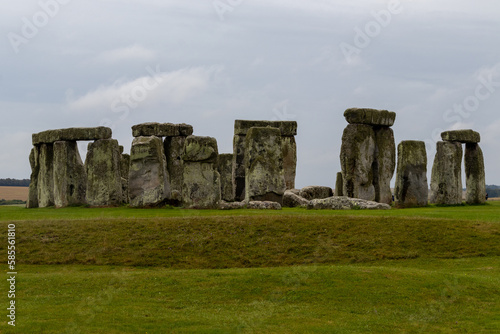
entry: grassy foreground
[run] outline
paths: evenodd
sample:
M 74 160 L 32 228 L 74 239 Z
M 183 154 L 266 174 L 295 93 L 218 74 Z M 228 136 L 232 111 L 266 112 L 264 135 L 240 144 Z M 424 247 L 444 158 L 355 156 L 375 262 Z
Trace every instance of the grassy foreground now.
M 456 332 L 487 333 L 500 332 L 500 202 L 483 206 L 438 207 L 382 211 L 311 211 L 296 209 L 277 211 L 205 211 L 170 209 L 136 210 L 126 208 L 98 209 L 77 208 L 28 210 L 20 207 L 0 207 L 0 240 L 7 240 L 7 224 L 16 224 L 17 256 L 17 327 L 13 329 L 3 320 L 0 324 L 0 333 L 452 333 Z M 6 255 L 7 242 L 0 244 L 0 252 Z M 7 307 L 6 292 L 0 303 Z

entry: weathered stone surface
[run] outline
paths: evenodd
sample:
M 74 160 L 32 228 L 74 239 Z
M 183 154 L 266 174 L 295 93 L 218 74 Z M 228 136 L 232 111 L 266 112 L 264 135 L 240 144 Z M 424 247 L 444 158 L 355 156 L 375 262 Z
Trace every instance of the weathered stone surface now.
M 233 138 L 233 177 L 233 187 L 235 194 L 235 200 L 240 201 L 244 200 L 245 196 L 245 167 L 244 163 L 245 151 L 245 136 L 235 135 Z
M 87 182 L 86 199 L 88 204 L 92 206 L 116 206 L 122 204 L 122 189 L 120 163 L 121 157 L 118 142 L 113 139 L 105 139 L 103 140 L 98 140 L 88 145 L 87 155 L 85 164 L 87 175 Z
M 334 195 L 337 196 L 344 196 L 343 191 L 343 177 L 342 172 L 338 172 L 336 176 L 335 191 Z
M 183 165 L 184 165 L 182 157 L 184 146 L 186 140 L 186 136 L 177 136 L 175 137 L 166 137 L 164 143 L 164 149 L 166 157 L 167 163 L 167 171 L 170 177 L 171 197 L 172 201 L 180 202 L 182 199 L 183 169 Z
M 403 141 L 398 146 L 398 161 L 396 178 L 395 195 L 396 206 L 401 207 L 407 207 L 426 206 L 428 202 L 427 160 L 427 156 L 425 143 L 421 141 Z
M 265 210 L 281 210 L 282 208 L 280 204 L 274 201 L 251 201 L 246 204 L 246 208 L 250 209 Z
M 54 173 L 54 200 L 55 206 L 59 208 L 64 207 L 82 205 L 86 204 L 86 193 L 87 177 L 84 165 L 79 153 L 76 141 L 59 141 L 54 143 L 54 165 L 53 169 Z
M 94 128 L 70 128 L 53 130 L 49 130 L 38 133 L 32 135 L 32 139 L 33 145 L 46 144 L 51 144 L 57 141 L 80 141 L 78 140 L 87 141 L 105 139 L 111 138 L 112 134 L 112 130 L 107 127 L 96 127 Z
M 31 169 L 31 173 L 28 200 L 26 206 L 28 208 L 38 208 L 38 179 L 40 166 L 39 163 L 39 146 L 34 146 L 31 151 L 29 158 Z
M 396 113 L 385 110 L 381 110 L 362 108 L 351 108 L 344 111 L 344 116 L 349 124 L 364 124 L 376 126 L 382 126 L 389 127 L 393 125 L 395 121 L 396 117 Z
M 242 202 L 228 202 L 221 200 L 219 203 L 218 209 L 223 210 L 227 210 L 242 209 L 246 208 L 246 204 L 248 203 Z
M 394 175 L 396 164 L 396 150 L 393 130 L 391 128 L 384 127 L 375 129 L 375 145 L 376 145 L 373 170 L 375 193 L 375 201 L 381 203 L 392 204 L 392 193 L 390 183 Z
M 349 124 L 345 129 L 343 134 L 340 158 L 341 161 L 342 173 L 344 179 L 343 190 L 343 194 L 352 198 L 358 198 L 373 201 L 376 197 L 374 183 L 374 177 L 372 167 L 374 161 L 376 145 L 375 138 L 375 132 L 371 126 L 362 124 Z
M 283 160 L 283 165 L 285 181 L 286 189 L 294 189 L 295 187 L 296 168 L 297 162 L 297 148 L 295 138 L 292 136 L 282 136 L 281 141 Z
M 286 189 L 283 166 L 283 160 L 280 130 L 276 128 L 264 127 L 257 127 L 249 129 L 245 141 L 245 199 L 248 201 L 273 201 L 282 204 L 283 195 Z
M 193 131 L 193 127 L 191 125 L 182 123 L 183 124 L 164 123 L 151 122 L 139 124 L 132 126 L 132 133 L 134 137 L 146 136 L 168 137 L 173 136 L 187 136 L 192 135 Z
M 457 142 L 444 142 L 442 141 L 437 143 L 437 150 L 434 161 L 431 180 L 431 191 L 430 202 L 436 204 L 454 205 L 462 203 L 462 188 L 461 167 L 463 150 L 461 144 Z
M 220 154 L 218 160 L 218 171 L 220 175 L 221 192 L 221 196 L 222 200 L 229 202 L 234 201 L 234 197 L 232 177 L 233 154 Z
M 217 208 L 221 198 L 220 187 L 220 178 L 219 174 L 216 170 L 216 165 L 212 162 L 185 162 L 184 166 L 182 195 L 184 208 L 205 209 Z
M 123 150 L 121 149 L 120 148 L 121 156 L 120 165 L 120 169 L 122 188 L 122 203 L 124 204 L 129 204 L 128 185 L 129 170 L 130 164 L 130 155 L 128 154 L 123 154 Z
M 239 135 L 246 136 L 249 130 L 253 127 L 268 127 L 279 128 L 281 136 L 287 137 L 297 135 L 297 121 L 276 121 L 254 120 L 235 120 L 235 135 Z
M 130 156 L 129 181 L 129 198 L 131 207 L 153 207 L 163 204 L 170 195 L 170 186 L 169 179 L 166 168 L 167 165 L 162 141 L 159 137 L 154 136 L 142 137 L 135 137 L 132 143 Z
M 207 162 L 216 163 L 218 155 L 218 149 L 216 139 L 212 137 L 192 136 L 187 136 L 185 143 L 182 158 L 184 162 Z
M 53 158 L 53 144 L 40 144 L 39 163 L 38 188 L 38 204 L 41 208 L 54 206 L 54 185 Z
M 479 143 L 481 138 L 479 133 L 469 129 L 470 130 L 463 130 L 447 131 L 442 133 L 441 136 L 444 142 L 445 141 L 455 142 L 466 143 Z
M 302 197 L 307 200 L 320 199 L 328 198 L 333 196 L 333 191 L 330 187 L 322 186 L 308 186 L 303 188 L 302 188 L 299 194 Z
M 335 196 L 324 199 L 315 199 L 310 201 L 308 205 L 308 209 L 316 209 L 339 210 L 362 209 L 382 209 L 384 210 L 391 209 L 390 205 L 387 204 L 370 201 L 345 197 L 338 197 Z
M 286 190 L 283 197 L 283 207 L 301 207 L 305 208 L 309 205 L 309 200 L 306 199 L 297 194 L 292 191 L 288 190 Z
M 485 173 L 484 158 L 483 153 L 478 144 L 471 143 L 467 143 L 465 151 L 465 162 L 466 184 L 466 202 L 469 204 L 480 204 L 486 202 L 486 192 Z

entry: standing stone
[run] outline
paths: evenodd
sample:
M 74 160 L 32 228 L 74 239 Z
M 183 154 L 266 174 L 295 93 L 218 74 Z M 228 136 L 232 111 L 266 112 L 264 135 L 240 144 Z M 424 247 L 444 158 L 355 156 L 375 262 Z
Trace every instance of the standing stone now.
M 456 205 L 462 203 L 462 185 L 461 172 L 462 156 L 463 152 L 461 144 L 458 142 L 446 142 L 441 141 L 437 143 L 437 149 L 432 170 L 431 185 L 431 196 L 430 201 L 435 204 Z
M 53 206 L 54 204 L 54 182 L 53 175 L 54 177 L 53 166 L 53 144 L 40 144 L 39 164 L 38 187 L 38 203 L 41 208 Z
M 239 135 L 234 135 L 233 140 L 233 174 L 232 179 L 233 183 L 233 187 L 235 194 L 235 200 L 240 201 L 244 199 L 245 195 L 245 167 L 244 163 L 245 149 L 245 136 Z
M 39 163 L 39 146 L 34 146 L 31 151 L 29 158 L 31 169 L 31 173 L 28 199 L 26 207 L 29 208 L 38 208 L 38 178 L 40 166 Z
M 343 177 L 342 172 L 338 172 L 336 178 L 335 188 L 335 192 L 334 195 L 337 196 L 344 196 L 343 191 Z
M 218 171 L 220 175 L 221 193 L 221 199 L 227 202 L 231 202 L 234 201 L 234 197 L 232 177 L 233 154 L 220 154 L 218 160 Z
M 54 143 L 54 198 L 55 206 L 59 208 L 63 207 L 83 205 L 86 204 L 86 192 L 87 178 L 85 168 L 79 153 L 76 141 L 58 141 Z
M 183 171 L 184 165 L 182 157 L 186 136 L 176 136 L 172 137 L 166 137 L 164 143 L 164 149 L 166 157 L 167 165 L 167 171 L 170 177 L 171 197 L 172 201 L 180 202 L 182 199 Z
M 85 164 L 87 175 L 87 186 L 86 195 L 87 203 L 92 206 L 119 206 L 122 202 L 122 189 L 120 165 L 121 156 L 118 141 L 113 139 L 105 139 L 103 140 L 98 140 L 88 145 L 88 150 Z
M 166 201 L 170 196 L 170 187 L 169 178 L 166 169 L 167 165 L 161 138 L 154 136 L 140 136 L 133 139 L 130 156 L 129 181 L 129 198 L 131 207 L 151 207 L 160 205 Z
M 342 174 L 344 178 L 343 191 L 344 195 L 351 198 L 356 198 L 374 201 L 376 197 L 374 184 L 374 178 L 372 166 L 374 161 L 376 144 L 375 137 L 375 133 L 373 129 L 370 125 L 358 124 L 349 124 L 345 129 L 343 135 L 340 157 L 342 170 Z
M 297 162 L 297 149 L 296 144 L 295 137 L 291 136 L 282 136 L 281 145 L 282 145 L 283 165 L 286 189 L 294 189 L 295 187 L 296 168 Z
M 396 150 L 393 129 L 386 127 L 382 127 L 380 128 L 375 128 L 375 144 L 376 146 L 374 162 L 374 173 L 375 201 L 380 203 L 391 204 L 392 202 L 392 193 L 390 183 L 394 175 L 396 164 Z
M 485 167 L 483 153 L 478 144 L 472 143 L 467 143 L 465 151 L 465 161 L 466 183 L 466 202 L 469 204 L 480 204 L 486 202 Z
M 128 186 L 129 178 L 130 156 L 129 154 L 123 154 L 122 152 L 121 156 L 120 165 L 120 169 L 122 188 L 122 203 L 124 204 L 128 204 L 129 202 Z
M 220 177 L 217 171 L 218 149 L 216 139 L 211 137 L 187 136 L 185 143 L 182 158 L 184 162 L 182 196 L 182 202 L 185 207 L 201 209 L 217 208 L 221 195 Z
M 427 160 L 427 156 L 425 143 L 421 141 L 403 141 L 398 146 L 398 161 L 396 178 L 395 197 L 397 207 L 407 207 L 426 206 L 428 202 Z
M 245 201 L 271 201 L 283 204 L 283 196 L 286 189 L 283 166 L 283 154 L 281 146 L 281 134 L 279 129 L 268 127 L 256 127 L 250 129 L 246 135 L 245 144 Z

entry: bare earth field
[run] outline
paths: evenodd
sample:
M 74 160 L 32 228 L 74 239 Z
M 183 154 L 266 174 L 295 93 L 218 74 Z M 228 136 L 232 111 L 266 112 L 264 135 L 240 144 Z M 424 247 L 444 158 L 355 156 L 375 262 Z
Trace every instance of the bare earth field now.
M 11 200 L 20 200 L 25 201 L 28 199 L 29 187 L 12 187 L 0 186 L 0 199 Z

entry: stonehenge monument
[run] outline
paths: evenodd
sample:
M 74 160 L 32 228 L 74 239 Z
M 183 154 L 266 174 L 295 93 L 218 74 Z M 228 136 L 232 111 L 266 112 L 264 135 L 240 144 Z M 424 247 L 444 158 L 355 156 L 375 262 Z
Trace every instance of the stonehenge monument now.
M 427 156 L 425 143 L 421 141 L 402 141 L 398 146 L 398 159 L 396 176 L 395 195 L 396 207 L 406 207 L 427 206 L 428 202 L 427 160 Z
M 431 184 L 431 195 L 430 202 L 435 204 L 454 205 L 462 203 L 462 176 L 461 172 L 463 151 L 462 144 L 466 144 L 465 153 L 466 187 L 466 202 L 469 204 L 480 204 L 485 202 L 486 198 L 484 159 L 481 148 L 479 146 L 480 138 L 480 134 L 472 130 L 457 130 L 443 132 L 441 136 L 443 140 L 437 143 L 437 150 L 432 171 Z
M 219 154 L 217 140 L 211 137 L 194 136 L 192 125 L 165 123 L 141 123 L 133 126 L 130 154 L 125 154 L 117 140 L 111 138 L 111 129 L 104 127 L 49 130 L 32 135 L 33 148 L 30 152 L 31 179 L 27 207 L 109 206 L 152 207 L 170 205 L 201 209 L 235 209 L 240 208 L 279 209 L 283 206 L 313 209 L 389 209 L 392 202 L 390 183 L 396 168 L 396 149 L 393 129 L 396 113 L 384 110 L 350 108 L 343 114 L 348 123 L 343 133 L 340 159 L 342 172 L 336 173 L 335 192 L 328 186 L 310 186 L 295 190 L 297 151 L 295 139 L 298 123 L 287 121 L 269 121 L 235 120 L 232 154 Z M 465 147 L 466 203 L 479 205 L 485 201 L 485 177 L 483 152 L 479 146 L 480 134 L 471 130 L 442 132 L 443 141 L 437 142 L 437 150 L 432 169 L 430 203 L 454 205 L 462 203 L 462 171 L 463 143 Z M 400 207 L 426 206 L 428 202 L 427 161 L 425 143 L 418 141 L 402 141 L 397 147 L 397 167 L 395 193 L 395 206 Z M 85 163 L 80 157 L 77 141 L 89 141 Z
M 351 108 L 345 111 L 344 115 L 349 125 L 345 128 L 342 138 L 341 152 L 340 156 L 343 180 L 343 195 L 353 198 L 363 199 L 388 204 L 392 203 L 392 192 L 390 186 L 390 182 L 394 174 L 396 159 L 395 143 L 393 131 L 390 127 L 395 123 L 396 113 L 385 110 Z

